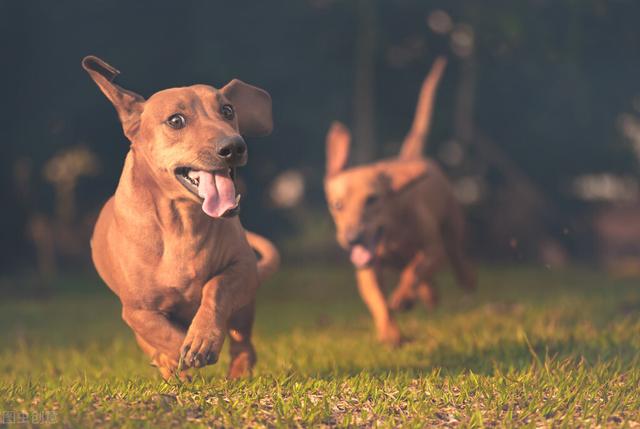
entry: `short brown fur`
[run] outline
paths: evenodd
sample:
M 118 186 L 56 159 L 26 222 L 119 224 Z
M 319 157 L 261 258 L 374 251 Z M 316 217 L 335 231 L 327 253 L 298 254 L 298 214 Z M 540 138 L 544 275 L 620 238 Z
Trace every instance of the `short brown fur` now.
M 219 89 L 204 85 L 168 89 L 152 95 L 148 100 L 113 83 L 118 71 L 98 58 L 89 55 L 81 64 L 115 107 L 126 135 L 131 144 L 116 191 L 103 208 L 96 225 L 91 243 L 93 260 L 100 275 L 122 302 L 122 317 L 134 332 L 139 344 L 166 380 L 179 370 L 181 378 L 187 378 L 186 369 L 216 363 L 226 335 L 231 341 L 231 363 L 228 376 L 234 378 L 248 375 L 257 360 L 251 339 L 256 290 L 260 280 L 275 270 L 278 264 L 278 252 L 268 240 L 244 230 L 237 216 L 214 218 L 208 216 L 201 210 L 199 197 L 185 188 L 176 178 L 175 169 L 181 166 L 192 166 L 204 171 L 241 166 L 246 162 L 246 153 L 231 164 L 216 155 L 215 148 L 228 139 L 242 140 L 240 135 L 259 136 L 269 134 L 272 128 L 271 99 L 265 91 L 236 80 Z M 166 118 L 178 111 L 186 118 L 186 126 L 179 130 L 168 128 Z M 223 117 L 220 109 L 223 102 L 233 105 L 236 116 L 231 119 Z M 262 255 L 261 261 L 257 262 L 252 246 Z
M 449 181 L 435 162 L 421 156 L 428 133 L 435 91 L 446 64 L 444 58 L 439 58 L 426 78 L 420 94 L 413 125 L 404 142 L 399 157 L 346 169 L 351 137 L 347 128 L 336 121 L 327 134 L 327 161 L 325 183 L 325 193 L 337 230 L 337 239 L 341 246 L 353 252 L 356 245 L 369 250 L 372 256 L 371 263 L 356 268 L 358 288 L 374 320 L 379 340 L 394 345 L 401 343 L 401 335 L 391 311 L 409 308 L 418 299 L 430 308 L 437 303 L 436 291 L 433 287 L 433 276 L 446 260 L 450 260 L 459 283 L 468 291 L 476 288 L 475 273 L 464 252 L 464 218 L 462 210 L 454 195 Z M 381 288 L 381 273 L 384 268 L 400 269 L 400 279 L 387 304 Z

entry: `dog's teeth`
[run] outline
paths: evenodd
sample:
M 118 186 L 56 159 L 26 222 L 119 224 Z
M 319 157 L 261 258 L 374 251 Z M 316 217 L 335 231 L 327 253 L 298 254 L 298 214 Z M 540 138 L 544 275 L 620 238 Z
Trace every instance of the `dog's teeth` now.
M 241 194 L 237 194 L 236 197 L 236 204 L 240 204 L 239 203 L 241 199 Z

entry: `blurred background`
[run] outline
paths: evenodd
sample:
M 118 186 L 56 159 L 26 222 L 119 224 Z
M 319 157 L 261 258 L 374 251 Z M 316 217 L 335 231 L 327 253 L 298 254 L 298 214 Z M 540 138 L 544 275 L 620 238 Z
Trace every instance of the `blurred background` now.
M 432 0 L 381 0 L 193 1 L 4 1 L 0 2 L 0 21 L 3 44 L 2 90 L 3 148 L 1 159 L 0 265 L 2 273 L 31 272 L 39 285 L 61 272 L 91 269 L 88 242 L 98 210 L 115 189 L 128 146 L 113 109 L 79 65 L 83 55 L 96 54 L 122 71 L 118 83 L 146 97 L 163 88 L 201 83 L 220 87 L 235 77 L 269 90 L 274 102 L 275 132 L 269 138 L 249 139 L 250 164 L 240 172 L 246 192 L 241 217 L 246 227 L 274 239 L 287 262 L 347 260 L 335 244 L 333 226 L 323 198 L 324 136 L 332 120 L 347 122 L 354 133 L 354 163 L 395 155 L 412 120 L 418 88 L 436 56 L 445 54 L 450 60 L 437 96 L 433 126 L 426 152 L 446 169 L 469 216 L 472 252 L 482 262 L 535 265 L 551 268 L 574 264 L 596 266 L 620 276 L 640 275 L 640 3 L 633 0 Z

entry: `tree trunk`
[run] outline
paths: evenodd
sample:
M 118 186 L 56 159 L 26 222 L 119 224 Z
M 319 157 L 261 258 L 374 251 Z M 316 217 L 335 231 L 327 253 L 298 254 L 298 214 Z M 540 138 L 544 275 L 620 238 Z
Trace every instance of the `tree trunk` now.
M 474 109 L 476 81 L 476 66 L 475 53 L 472 53 L 468 56 L 460 60 L 460 78 L 457 90 L 454 117 L 454 137 L 457 142 L 462 145 L 466 153 L 470 144 L 474 138 L 474 124 L 475 120 Z
M 371 161 L 375 155 L 375 136 L 374 69 L 375 31 L 375 0 L 359 0 L 357 5 L 358 23 L 356 46 L 354 118 L 354 160 L 358 163 L 365 163 Z

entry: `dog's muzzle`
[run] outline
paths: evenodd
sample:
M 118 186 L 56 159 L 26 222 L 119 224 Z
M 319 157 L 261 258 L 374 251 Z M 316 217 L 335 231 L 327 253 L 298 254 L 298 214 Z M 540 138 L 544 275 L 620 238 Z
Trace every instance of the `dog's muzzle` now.
M 238 135 L 235 136 L 227 137 L 217 140 L 215 144 L 215 152 L 218 159 L 223 163 L 229 167 L 237 167 L 245 165 L 247 163 L 248 155 L 247 145 L 242 137 Z

